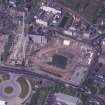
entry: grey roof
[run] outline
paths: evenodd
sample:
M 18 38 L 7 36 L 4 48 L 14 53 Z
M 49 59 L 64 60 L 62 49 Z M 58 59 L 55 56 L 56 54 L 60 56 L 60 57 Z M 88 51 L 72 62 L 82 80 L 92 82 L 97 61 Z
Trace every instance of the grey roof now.
M 67 95 L 60 93 L 55 93 L 56 99 L 57 101 L 62 102 L 68 105 L 77 105 L 77 103 L 79 100 L 79 98 Z

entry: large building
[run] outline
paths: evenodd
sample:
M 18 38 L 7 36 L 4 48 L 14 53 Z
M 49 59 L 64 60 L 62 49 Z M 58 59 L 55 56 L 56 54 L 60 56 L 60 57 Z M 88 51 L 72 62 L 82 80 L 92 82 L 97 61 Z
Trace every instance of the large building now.
M 43 44 L 47 44 L 47 38 L 45 36 L 37 35 L 38 34 L 34 35 L 36 34 L 33 34 L 29 35 L 29 40 L 31 38 L 32 39 L 34 43 Z
M 72 96 L 61 93 L 56 93 L 54 94 L 49 94 L 47 100 L 47 105 L 81 105 L 81 100 L 77 97 Z
M 6 105 L 6 102 L 1 100 L 0 101 L 0 105 Z
M 60 7 L 58 8 L 59 7 L 55 5 L 54 7 L 53 4 L 53 3 L 49 5 L 46 5 L 46 3 L 42 2 L 42 4 L 37 12 L 38 13 L 34 16 L 36 24 L 40 25 L 41 26 L 47 27 L 52 26 L 56 26 L 60 23 L 59 22 L 61 19 L 62 12 Z
M 56 105 L 80 105 L 81 102 L 79 98 L 71 96 L 65 94 L 59 93 L 57 93 L 56 95 L 55 93 L 56 101 L 58 104 Z

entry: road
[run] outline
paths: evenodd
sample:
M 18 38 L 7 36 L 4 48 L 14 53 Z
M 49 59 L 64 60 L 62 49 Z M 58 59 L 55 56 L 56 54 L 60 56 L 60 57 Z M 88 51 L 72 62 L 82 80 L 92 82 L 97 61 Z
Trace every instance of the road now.
M 79 87 L 77 91 L 82 94 L 83 94 L 89 97 L 90 100 L 91 98 L 95 100 L 100 103 L 100 105 L 105 105 L 105 100 L 101 98 L 100 96 L 97 96 L 97 95 L 93 95 L 87 92 L 87 90 L 84 90 L 83 88 L 80 87 L 80 88 Z M 83 90 L 84 90 L 84 91 Z
M 72 84 L 65 81 L 56 77 L 52 76 L 48 76 L 47 72 L 46 74 L 42 72 L 39 70 L 30 70 L 27 68 L 23 67 L 19 67 L 7 66 L 1 65 L 0 68 L 0 72 L 3 73 L 10 73 L 8 72 L 18 74 L 22 76 L 25 76 L 27 79 L 27 77 L 33 79 L 40 78 L 49 80 L 59 83 L 67 84 L 71 85 L 76 88 L 79 86 L 73 85 Z
M 42 78 L 55 81 L 55 82 L 64 83 L 64 81 L 60 81 L 60 80 L 49 77 L 46 75 L 42 75 L 29 70 L 27 68 L 23 68 L 8 66 L 3 66 L 5 65 L 1 66 L 0 67 L 0 72 L 5 73 L 9 72 L 22 75 L 23 76 L 30 78 L 36 79 L 36 77 L 41 78 Z M 104 100 L 101 98 L 97 96 L 94 96 L 90 94 L 87 94 L 91 97 L 92 97 L 98 101 L 101 102 L 101 105 L 105 105 L 105 100 Z M 82 92 L 79 88 L 80 87 L 74 86 L 75 88 L 79 89 L 80 92 L 83 93 L 85 92 Z M 87 93 L 85 93 L 85 94 L 86 94 Z
M 67 36 L 64 32 L 65 30 L 61 28 L 57 27 L 56 28 L 54 27 L 49 27 L 49 30 L 53 31 L 52 30 L 60 34 L 59 38 L 60 37 L 63 37 L 68 38 L 81 42 L 85 44 L 89 44 L 90 46 L 91 41 L 89 40 L 83 40 L 80 38 L 76 36 L 76 37 L 68 35 Z M 78 31 L 75 31 L 71 30 L 71 32 L 77 32 L 78 34 Z

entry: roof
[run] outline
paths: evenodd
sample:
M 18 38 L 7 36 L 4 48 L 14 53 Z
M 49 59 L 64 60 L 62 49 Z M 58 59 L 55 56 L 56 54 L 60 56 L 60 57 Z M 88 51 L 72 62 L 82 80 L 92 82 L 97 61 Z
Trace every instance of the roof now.
M 48 26 L 47 22 L 44 21 L 40 19 L 36 19 L 36 23 L 39 24 L 40 24 L 46 27 Z
M 79 98 L 67 95 L 60 93 L 55 93 L 56 99 L 57 101 L 62 102 L 68 105 L 76 105 L 79 100 Z
M 43 6 L 40 8 L 47 12 L 52 12 L 54 14 L 61 13 L 61 11 L 57 10 L 54 8 L 46 6 Z
M 0 99 L 0 105 L 6 105 L 5 102 L 6 101 L 1 101 Z
M 46 45 L 47 41 L 47 38 L 45 36 L 37 35 L 32 35 L 28 36 L 33 39 L 32 40 L 36 43 L 43 43 L 44 44 L 45 43 Z

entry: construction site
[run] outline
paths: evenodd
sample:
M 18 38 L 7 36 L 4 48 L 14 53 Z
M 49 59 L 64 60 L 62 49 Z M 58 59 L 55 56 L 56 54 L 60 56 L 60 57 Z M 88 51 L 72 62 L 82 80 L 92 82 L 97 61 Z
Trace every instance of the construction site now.
M 67 35 L 62 34 L 62 35 L 55 30 L 51 30 L 51 27 L 49 26 L 47 27 L 42 25 L 43 22 L 41 20 L 36 26 L 36 21 L 37 23 L 35 16 L 32 22 L 28 24 L 26 21 L 27 15 L 26 11 L 22 10 L 19 10 L 13 7 L 10 7 L 8 10 L 8 14 L 12 19 L 12 23 L 16 25 L 15 26 L 14 30 L 12 30 L 12 36 L 14 36 L 9 38 L 13 40 L 9 40 L 10 45 L 9 48 L 6 60 L 4 62 L 5 64 L 10 65 L 17 66 L 15 65 L 26 67 L 30 69 L 28 70 L 32 70 L 35 72 L 42 73 L 42 75 L 46 74 L 49 76 L 53 76 L 53 77 L 67 82 L 75 85 L 80 85 L 84 80 L 88 73 L 89 69 L 90 66 L 94 56 L 94 52 L 92 47 L 84 43 L 72 38 L 68 37 L 65 36 Z M 51 6 L 51 11 L 47 11 L 49 12 L 53 11 L 53 8 Z M 46 20 L 48 18 L 49 20 L 49 17 L 46 16 Z M 53 26 L 53 27 L 57 28 L 54 26 Z
M 91 47 L 80 42 L 78 42 L 72 39 L 63 38 L 57 37 L 58 38 L 54 38 L 43 47 L 37 52 L 35 53 L 31 53 L 34 52 L 35 52 L 35 45 L 32 49 L 31 52 L 29 59 L 29 63 L 30 67 L 34 70 L 35 69 L 45 72 L 49 75 L 52 75 L 60 79 L 62 79 L 69 82 L 70 83 L 78 85 L 84 81 L 84 79 L 88 72 L 88 69 L 92 61 L 94 53 Z

